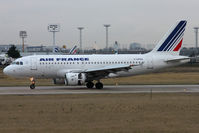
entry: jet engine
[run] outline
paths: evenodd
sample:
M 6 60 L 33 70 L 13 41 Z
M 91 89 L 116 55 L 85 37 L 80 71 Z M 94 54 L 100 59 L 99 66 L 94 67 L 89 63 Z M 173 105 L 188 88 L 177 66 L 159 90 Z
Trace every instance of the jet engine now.
M 65 78 L 65 84 L 68 85 L 81 85 L 85 83 L 86 79 L 86 74 L 84 73 L 66 73 Z

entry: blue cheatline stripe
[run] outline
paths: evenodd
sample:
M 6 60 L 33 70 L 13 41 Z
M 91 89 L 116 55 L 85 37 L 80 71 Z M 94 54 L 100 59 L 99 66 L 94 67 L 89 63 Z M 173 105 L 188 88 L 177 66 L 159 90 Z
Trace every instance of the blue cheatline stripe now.
M 186 25 L 186 21 L 180 21 L 178 25 L 176 27 L 167 38 L 157 51 L 163 51 L 163 50 L 169 42 L 177 32 L 185 23 Z
M 184 34 L 185 28 L 183 30 L 177 37 L 173 43 L 167 50 L 167 51 L 171 51 L 170 50 L 174 45 L 176 45 L 176 41 L 177 42 L 182 39 L 182 38 Z
M 163 51 L 167 51 L 170 46 L 174 44 L 173 43 L 176 38 L 181 32 L 181 30 L 182 32 L 184 28 L 185 30 L 185 23 L 177 32 L 166 46 L 163 50 Z

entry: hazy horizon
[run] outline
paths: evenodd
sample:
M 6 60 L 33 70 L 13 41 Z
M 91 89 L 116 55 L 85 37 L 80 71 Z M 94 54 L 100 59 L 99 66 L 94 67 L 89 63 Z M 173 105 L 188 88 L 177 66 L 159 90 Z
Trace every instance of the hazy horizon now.
M 186 1 L 174 0 L 160 1 L 162 0 L 152 0 L 148 1 L 140 0 L 86 0 L 83 1 L 79 0 L 61 0 L 57 1 L 53 0 L 0 0 L 0 44 L 20 44 L 21 40 L 19 37 L 19 31 L 26 30 L 28 35 L 25 43 L 32 45 L 52 45 L 52 34 L 47 31 L 48 24 L 58 23 L 61 27 L 61 31 L 56 34 L 56 42 L 59 46 L 66 45 L 68 49 L 72 47 L 76 44 L 79 45 L 79 32 L 76 27 L 81 26 L 85 28 L 83 31 L 83 47 L 85 48 L 90 47 L 101 48 L 105 47 L 105 31 L 104 24 L 110 24 L 109 33 L 109 43 L 110 45 L 117 41 L 121 44 L 129 44 L 133 42 L 137 42 L 146 46 L 146 44 L 157 44 L 158 42 L 173 24 L 180 20 L 187 20 L 188 22 L 185 33 L 184 40 L 185 47 L 193 47 L 195 43 L 195 33 L 192 27 L 199 26 L 199 19 L 197 14 L 199 1 L 193 0 Z

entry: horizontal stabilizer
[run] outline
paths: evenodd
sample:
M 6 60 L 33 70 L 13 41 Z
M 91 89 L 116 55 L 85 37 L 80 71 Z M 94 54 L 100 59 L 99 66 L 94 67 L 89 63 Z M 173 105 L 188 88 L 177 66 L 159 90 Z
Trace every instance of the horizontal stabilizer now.
M 183 57 L 181 58 L 177 58 L 165 60 L 165 62 L 169 63 L 170 62 L 177 62 L 190 60 L 190 57 Z

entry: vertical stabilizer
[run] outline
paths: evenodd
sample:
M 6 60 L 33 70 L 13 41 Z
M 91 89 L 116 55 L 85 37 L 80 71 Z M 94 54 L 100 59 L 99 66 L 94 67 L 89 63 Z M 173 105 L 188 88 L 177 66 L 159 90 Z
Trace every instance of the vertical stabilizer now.
M 182 46 L 183 41 L 183 37 L 187 21 L 183 20 L 178 22 L 173 26 L 172 26 L 170 30 L 166 33 L 162 40 L 160 40 L 160 41 L 156 46 L 151 52 L 152 53 L 166 53 L 174 55 L 179 55 L 180 50 Z

